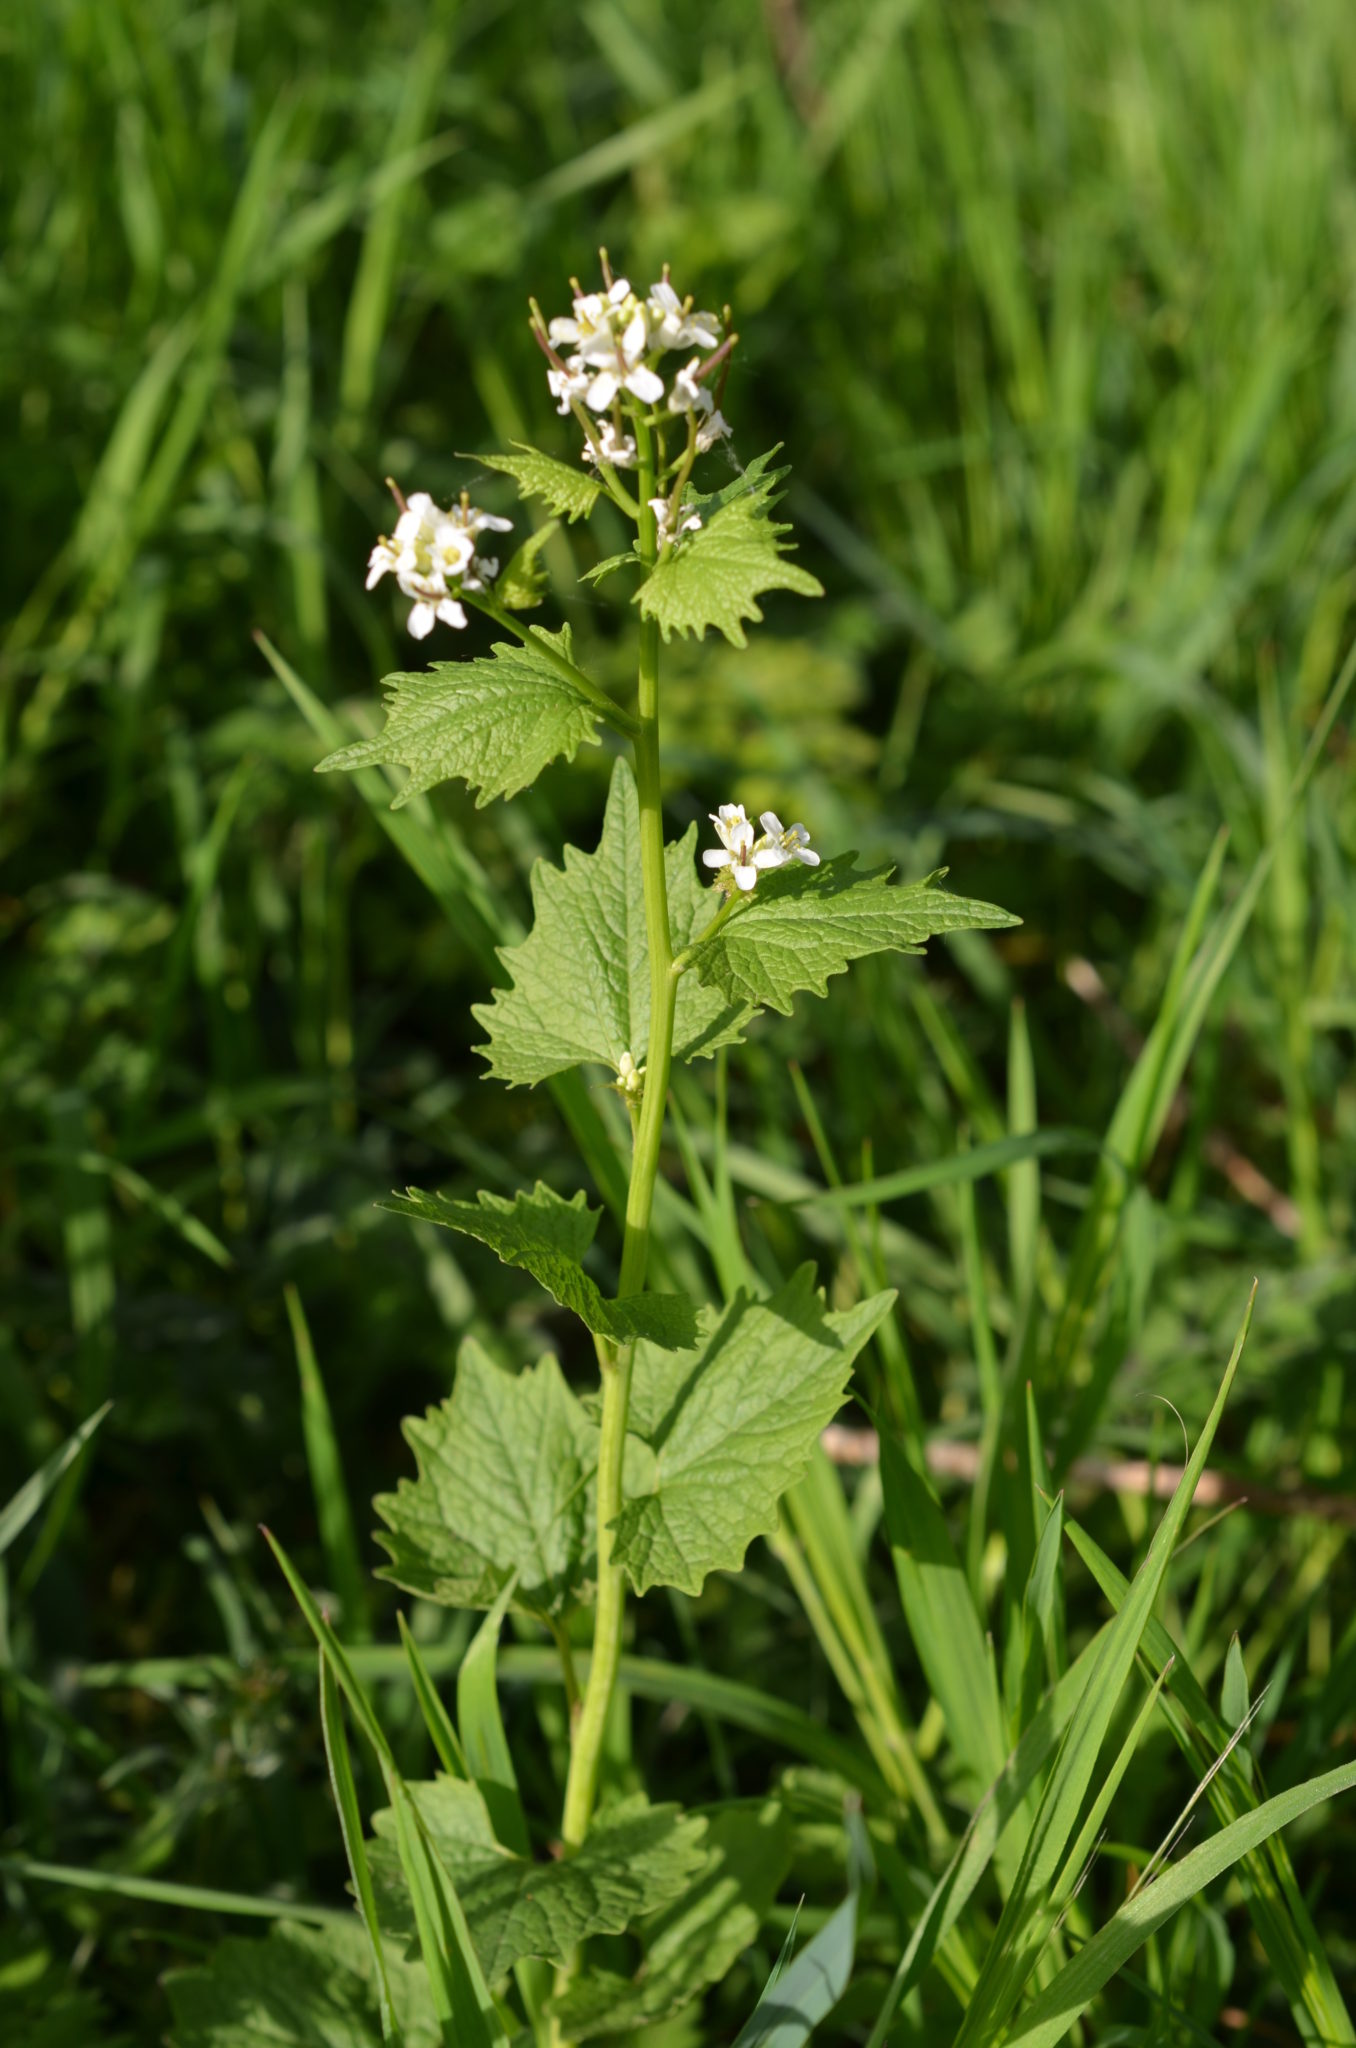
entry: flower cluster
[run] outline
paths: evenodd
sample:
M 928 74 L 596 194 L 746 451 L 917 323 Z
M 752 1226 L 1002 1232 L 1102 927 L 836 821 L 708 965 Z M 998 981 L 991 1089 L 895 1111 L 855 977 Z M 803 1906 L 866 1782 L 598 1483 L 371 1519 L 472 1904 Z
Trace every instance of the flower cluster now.
M 648 409 L 665 402 L 671 415 L 695 415 L 697 451 L 704 452 L 730 431 L 704 378 L 729 351 L 723 343 L 723 322 L 713 313 L 694 309 L 693 300 L 679 298 L 665 265 L 661 279 L 641 298 L 625 277 L 613 278 L 604 258 L 604 289 L 585 292 L 576 278 L 571 315 L 542 322 L 534 307 L 535 325 L 548 357 L 548 386 L 563 416 L 582 403 L 594 414 L 613 413 L 614 419 L 586 437 L 584 460 L 625 469 L 636 465 L 635 439 L 623 431 L 619 403 L 626 396 Z M 656 362 L 665 352 L 697 350 L 667 388 Z
M 367 581 L 369 591 L 387 572 L 394 575 L 402 592 L 415 601 L 407 623 L 414 638 L 426 638 L 437 620 L 460 630 L 468 621 L 457 594 L 483 591 L 498 573 L 498 559 L 477 552 L 478 537 L 484 531 L 511 531 L 511 521 L 472 508 L 466 493 L 452 509 L 442 510 L 427 493 L 415 492 L 407 501 L 396 491 L 400 514 L 392 535 L 380 538 L 370 554 Z
M 702 861 L 708 868 L 721 870 L 716 884 L 727 889 L 732 885 L 743 893 L 754 889 L 760 872 L 776 869 L 793 862 L 817 867 L 821 856 L 809 848 L 810 835 L 804 824 L 796 823 L 785 829 L 776 814 L 769 810 L 761 814 L 762 836 L 755 838 L 755 829 L 741 805 L 725 804 L 714 814 L 709 814 L 723 845 L 702 851 Z

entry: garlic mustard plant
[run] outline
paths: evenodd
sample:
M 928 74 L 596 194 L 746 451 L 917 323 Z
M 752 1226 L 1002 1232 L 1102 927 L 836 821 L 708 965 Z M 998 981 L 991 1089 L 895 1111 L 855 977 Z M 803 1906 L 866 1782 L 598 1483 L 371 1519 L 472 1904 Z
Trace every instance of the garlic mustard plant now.
M 767 592 L 819 595 L 775 513 L 784 474 L 770 452 L 742 462 L 726 386 L 738 338 L 727 307 L 717 316 L 678 291 L 667 268 L 643 291 L 608 266 L 595 287 L 573 281 L 570 313 L 548 318 L 530 301 L 549 397 L 583 437 L 566 461 L 527 445 L 481 459 L 558 519 L 585 520 L 606 497 L 628 524 L 631 546 L 590 573 L 629 577 L 636 643 L 634 696 L 624 702 L 593 677 L 569 630 L 531 620 L 546 595 L 536 556 L 552 525 L 538 526 L 503 568 L 482 546 L 510 523 L 462 501 L 447 511 L 416 491 L 369 559 L 369 589 L 389 574 L 414 606 L 408 625 L 417 638 L 481 611 L 507 636 L 483 654 L 388 678 L 385 729 L 321 763 L 326 770 L 403 765 L 411 795 L 460 776 L 486 801 L 524 789 L 547 763 L 603 739 L 615 755 L 598 845 L 535 867 L 531 930 L 502 954 L 504 984 L 475 1008 L 491 1078 L 530 1087 L 584 1067 L 626 1102 L 632 1134 L 607 1290 L 584 1265 L 602 1220 L 580 1191 L 536 1187 L 468 1200 L 411 1188 L 390 1203 L 399 1213 L 474 1237 L 534 1279 L 590 1339 L 599 1385 L 584 1399 L 550 1358 L 514 1377 L 468 1339 L 448 1402 L 407 1426 L 418 1469 L 378 1502 L 393 1581 L 423 1598 L 488 1611 L 488 1656 L 507 1607 L 545 1628 L 558 1646 L 570 1717 L 555 1866 L 530 1862 L 520 1825 L 458 1777 L 404 1792 L 383 1756 L 392 1798 L 384 1882 L 396 1883 L 390 1844 L 404 1873 L 409 1920 L 433 1977 L 447 1946 L 429 1898 L 461 1899 L 470 1961 L 446 1996 L 481 2002 L 474 2039 L 505 1998 L 543 2043 L 623 2029 L 682 2004 L 721 1963 L 683 1950 L 681 1996 L 656 1960 L 642 1987 L 593 1967 L 589 1937 L 620 1932 L 707 1883 L 721 1822 L 635 1797 L 597 1806 L 605 1749 L 619 1722 L 618 1678 L 629 1602 L 663 1586 L 696 1595 L 710 1573 L 738 1571 L 753 1538 L 776 1531 L 779 1507 L 844 1399 L 855 1359 L 891 1309 L 890 1293 L 829 1310 L 807 1266 L 777 1287 L 732 1286 L 739 1259 L 723 1260 L 708 1299 L 652 1284 L 652 1225 L 674 1066 L 741 1044 L 765 1008 L 784 1012 L 867 953 L 916 950 L 931 934 L 1011 923 L 997 908 L 859 867 L 850 849 L 821 860 L 805 825 L 723 802 L 710 815 L 719 844 L 697 853 L 697 826 L 666 838 L 661 672 L 664 644 L 717 631 L 740 648 Z M 496 1879 L 517 1901 L 489 1947 L 465 1845 L 479 1829 L 503 1862 Z M 365 1905 L 373 1883 L 351 1839 L 356 1892 Z M 572 1645 L 585 1632 L 587 1676 L 577 1679 Z

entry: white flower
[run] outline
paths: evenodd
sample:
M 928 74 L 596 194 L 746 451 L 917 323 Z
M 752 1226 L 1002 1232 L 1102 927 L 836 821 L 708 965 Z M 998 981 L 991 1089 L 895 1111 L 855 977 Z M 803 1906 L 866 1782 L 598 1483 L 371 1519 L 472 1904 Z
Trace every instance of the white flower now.
M 619 434 L 611 420 L 603 420 L 599 424 L 596 436 L 590 436 L 586 441 L 581 459 L 595 465 L 604 462 L 618 469 L 628 469 L 636 466 L 638 458 L 635 436 Z
M 698 428 L 696 438 L 696 449 L 698 453 L 705 453 L 719 440 L 729 435 L 730 427 L 720 410 L 715 410 L 704 419 Z
M 651 345 L 666 349 L 692 347 L 714 348 L 720 340 L 720 323 L 712 313 L 692 311 L 691 301 L 681 301 L 669 280 L 666 268 L 663 278 L 652 286 L 645 304 L 650 327 Z
M 547 373 L 548 385 L 552 395 L 560 401 L 556 409 L 561 416 L 567 415 L 572 409 L 573 402 L 583 397 L 592 379 L 578 356 L 573 356 L 559 368 L 549 367 Z
M 557 360 L 548 372 L 548 383 L 562 413 L 568 410 L 572 399 L 582 396 L 593 412 L 606 412 L 622 390 L 646 404 L 656 404 L 663 396 L 663 380 L 643 361 L 652 346 L 646 309 L 633 292 L 627 279 L 617 277 L 604 292 L 576 293 L 572 303 L 572 317 L 556 317 L 548 323 L 547 334 L 551 347 L 572 346 L 576 352 L 563 362 Z
M 703 865 L 713 869 L 731 868 L 736 887 L 743 893 L 754 889 L 760 871 L 782 865 L 787 857 L 781 850 L 766 847 L 755 850 L 754 826 L 747 820 L 742 805 L 725 804 L 714 814 L 709 814 L 722 844 L 721 848 L 705 849 L 702 854 Z
M 668 409 L 675 414 L 691 411 L 707 414 L 712 411 L 714 402 L 711 394 L 699 380 L 701 364 L 699 357 L 693 357 L 688 364 L 677 372 L 668 400 Z
M 700 380 L 701 365 L 699 357 L 693 357 L 688 364 L 677 372 L 667 402 L 669 411 L 677 415 L 688 413 L 695 415 L 697 423 L 696 447 L 697 453 L 704 453 L 730 432 L 728 423 L 716 408 L 711 390 Z
M 663 382 L 655 372 L 642 363 L 634 363 L 628 358 L 622 345 L 618 343 L 615 363 L 600 370 L 590 383 L 585 394 L 585 402 L 595 413 L 608 410 L 619 391 L 626 390 L 645 404 L 654 405 L 664 394 Z
M 478 554 L 475 540 L 482 531 L 511 531 L 511 522 L 472 507 L 464 495 L 459 504 L 444 512 L 427 493 L 418 492 L 403 502 L 392 536 L 380 538 L 369 556 L 367 588 L 371 590 L 384 574 L 393 573 L 402 592 L 415 601 L 408 623 L 414 638 L 426 637 L 437 620 L 461 630 L 467 624 L 465 610 L 456 600 L 455 592 L 483 590 L 498 572 L 498 559 Z
M 411 635 L 417 639 L 425 638 L 432 630 L 435 621 L 440 621 L 458 629 L 464 629 L 467 623 L 466 615 L 462 606 L 451 598 L 443 598 L 435 603 L 420 601 L 413 605 L 407 623 Z
M 764 843 L 768 852 L 778 855 L 776 861 L 768 861 L 768 865 L 783 865 L 793 860 L 810 866 L 820 865 L 820 855 L 809 847 L 810 835 L 806 827 L 798 822 L 784 829 L 777 815 L 770 810 L 761 814 L 760 820 L 766 839 Z
M 658 543 L 660 547 L 670 544 L 687 534 L 699 530 L 702 524 L 701 516 L 694 511 L 689 511 L 686 517 L 680 516 L 676 532 L 670 533 L 670 504 L 668 498 L 660 496 L 648 500 L 649 508 L 655 513 Z

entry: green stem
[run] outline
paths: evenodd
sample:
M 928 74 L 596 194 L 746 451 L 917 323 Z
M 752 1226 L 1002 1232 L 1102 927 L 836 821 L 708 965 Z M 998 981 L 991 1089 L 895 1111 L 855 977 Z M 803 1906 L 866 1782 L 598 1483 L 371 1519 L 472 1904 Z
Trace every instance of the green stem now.
M 659 633 L 656 621 L 641 619 L 638 679 L 639 730 L 633 746 L 640 819 L 640 849 L 649 963 L 651 1006 L 644 1093 L 635 1137 L 618 1292 L 623 1297 L 643 1289 L 648 1262 L 651 1214 L 667 1100 L 676 992 L 665 874 L 659 752 Z M 631 1347 L 622 1347 L 604 1362 L 597 1479 L 597 1600 L 592 1658 L 573 1745 L 562 1824 L 562 1839 L 567 1852 L 578 1848 L 586 1834 L 595 1801 L 603 1741 L 621 1657 L 625 1599 L 624 1572 L 612 1559 L 612 1528 L 622 1505 L 622 1472 L 632 1365 Z M 647 570 L 657 558 L 656 524 L 647 501 L 654 493 L 654 447 L 648 427 L 636 420 L 641 502 L 638 549 Z
M 633 740 L 639 738 L 640 722 L 615 702 L 604 690 L 537 631 L 520 623 L 515 616 L 486 593 L 476 594 L 462 589 L 460 597 L 514 635 L 522 642 L 538 651 L 590 701 L 614 728 Z
M 670 972 L 674 981 L 689 968 L 699 951 L 716 933 L 739 905 L 740 899 L 732 889 L 709 923 L 695 939 L 672 960 Z

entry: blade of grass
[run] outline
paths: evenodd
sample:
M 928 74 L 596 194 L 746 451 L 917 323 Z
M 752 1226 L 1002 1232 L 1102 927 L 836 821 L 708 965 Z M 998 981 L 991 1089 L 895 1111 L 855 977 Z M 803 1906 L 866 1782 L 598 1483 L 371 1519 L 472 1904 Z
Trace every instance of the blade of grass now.
M 51 1494 L 65 1473 L 78 1457 L 110 1411 L 113 1404 L 111 1400 L 105 1402 L 81 1424 L 51 1456 L 23 1483 L 0 1511 L 0 1558 L 6 1552 Z
M 373 1959 L 383 2041 L 399 2043 L 402 2034 L 395 2015 L 353 1772 L 338 1687 L 323 1649 L 319 1654 L 319 1690 L 321 1723 L 331 1783 L 349 1868 Z
M 949 1741 L 964 1767 L 976 1796 L 1001 1772 L 1007 1752 L 1001 1706 L 993 1681 L 992 1666 L 966 1574 L 954 1550 L 942 1512 L 925 1479 L 915 1471 L 897 1442 L 883 1435 L 880 1449 L 886 1523 L 901 1603 L 913 1642 L 931 1691 L 942 1711 Z
M 347 1631 L 357 1641 L 371 1640 L 370 1609 L 366 1579 L 361 1566 L 341 1457 L 325 1386 L 318 1366 L 301 1299 L 295 1286 L 288 1282 L 284 1294 L 299 1374 L 303 1439 L 326 1564 Z
M 734 2048 L 799 2048 L 844 1995 L 850 1980 L 856 1948 L 859 1907 L 864 1885 L 870 1874 L 870 1852 L 860 1817 L 853 1814 L 850 1819 L 849 1888 L 844 1902 L 792 1962 L 773 1971 L 750 2018 L 737 2036 Z
M 1299 1885 L 1284 1841 L 1274 1837 L 1264 1852 L 1252 1851 L 1244 1859 L 1244 1889 L 1258 1937 L 1279 1979 L 1303 2035 L 1318 2042 L 1356 2043 L 1356 2031 Z M 1232 1731 L 1216 1714 L 1182 1650 L 1160 1621 L 1151 1620 L 1142 1637 L 1141 1658 L 1152 1667 L 1173 1660 L 1173 1685 L 1164 1702 L 1165 1715 L 1177 1745 L 1193 1768 L 1207 1769 L 1228 1744 Z M 1226 1824 L 1255 1809 L 1259 1798 L 1242 1758 L 1236 1751 L 1209 1782 L 1209 1799 L 1217 1818 Z M 1119 1608 L 1128 1594 L 1129 1582 L 1075 1519 L 1065 1522 L 1069 1540 L 1107 1598 Z
M 41 1882 L 95 1894 L 120 1897 L 187 1910 L 269 1919 L 294 1920 L 317 1926 L 333 1925 L 352 1926 L 352 1911 L 294 1901 L 182 1884 L 103 1869 L 66 1866 L 24 1857 L 0 1856 L 0 1874 L 21 1881 Z
M 1125 1903 L 1035 1999 L 1005 2035 L 1010 2048 L 1054 2048 L 1098 1993 L 1159 1927 L 1246 1854 L 1266 1842 L 1275 1832 L 1318 1805 L 1356 1787 L 1355 1763 L 1342 1766 L 1272 1799 L 1231 1823 L 1154 1880 L 1146 1889 Z
M 1095 1675 L 1084 1692 L 1043 1795 L 1023 1853 L 1022 1864 L 983 1967 L 980 1980 L 957 2037 L 957 2048 L 985 2038 L 1008 2021 L 1039 1954 L 1038 1915 L 1059 1867 L 1096 1769 L 1102 1744 L 1160 1590 L 1236 1374 L 1251 1321 L 1256 1294 L 1255 1282 L 1222 1382 L 1183 1477 L 1161 1521 L 1128 1596 L 1107 1633 Z
M 916 1921 L 892 1979 L 871 2034 L 869 2048 L 881 2048 L 899 2004 L 931 1965 L 978 1885 L 1006 1831 L 1024 1805 L 1054 1752 L 1098 1664 L 1107 1632 L 1105 1627 L 1087 1646 L 1043 1704 L 975 1812 L 966 1833 Z
M 416 1697 L 430 1737 L 443 1768 L 451 1776 L 464 1780 L 471 1776 L 459 1737 L 435 1684 L 419 1647 L 402 1612 L 397 1612 L 397 1623 Z
M 788 1199 L 788 1206 L 814 1205 L 821 1208 L 855 1207 L 886 1202 L 954 1183 L 979 1180 L 1025 1161 L 1058 1154 L 1101 1151 L 1100 1141 L 1086 1133 L 1070 1129 L 1051 1129 L 1015 1135 L 985 1143 L 938 1161 L 875 1178 Z
M 516 1577 L 506 1585 L 472 1640 L 461 1665 L 457 1686 L 458 1716 L 461 1743 L 470 1775 L 482 1794 L 498 1840 L 516 1855 L 530 1856 L 530 1844 L 515 1771 L 504 1728 L 498 1697 L 497 1667 L 500 1630 L 516 1585 Z

